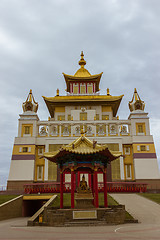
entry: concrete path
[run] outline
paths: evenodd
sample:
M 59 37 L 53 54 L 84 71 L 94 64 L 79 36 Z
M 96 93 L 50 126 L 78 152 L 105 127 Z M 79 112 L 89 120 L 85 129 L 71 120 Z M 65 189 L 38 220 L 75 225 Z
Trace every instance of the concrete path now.
M 136 194 L 110 194 L 115 200 L 121 204 L 125 205 L 126 210 L 136 219 L 138 219 L 139 222 L 147 224 L 160 224 L 160 205 L 150 200 Z
M 111 226 L 106 226 L 98 227 L 100 226 L 86 227 L 27 227 L 27 222 L 28 218 L 23 218 L 11 219 L 3 221 L 0 221 L 0 240 L 30 240 L 34 239 L 39 240 L 98 240 L 154 240 L 160 240 L 160 205 L 146 199 L 135 194 L 111 194 L 115 199 L 121 203 L 126 205 L 126 209 L 136 218 L 142 223 L 135 224 L 127 224 Z
M 114 226 L 106 226 L 98 227 L 100 226 L 86 227 L 27 227 L 27 218 L 19 218 L 13 219 L 8 220 L 0 221 L 0 240 L 34 240 L 32 239 L 39 240 L 131 240 L 135 239 L 136 240 L 160 240 L 160 225 L 154 224 L 126 224 Z

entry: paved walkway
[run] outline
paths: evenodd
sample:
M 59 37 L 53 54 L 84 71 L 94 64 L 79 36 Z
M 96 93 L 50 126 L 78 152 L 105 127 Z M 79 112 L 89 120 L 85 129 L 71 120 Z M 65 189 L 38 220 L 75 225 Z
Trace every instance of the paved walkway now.
M 141 223 L 135 224 L 127 224 L 112 226 L 106 226 L 98 227 L 100 226 L 86 227 L 27 227 L 27 218 L 20 218 L 0 221 L 0 240 L 30 240 L 34 239 L 39 240 L 77 240 L 134 240 L 160 240 L 160 205 L 156 204 L 149 200 L 143 198 L 134 194 L 111 194 L 118 201 L 123 204 L 126 202 L 126 209 L 142 222 Z
M 121 204 L 125 205 L 126 210 L 136 219 L 138 219 L 139 222 L 147 224 L 160 224 L 160 205 L 150 200 L 140 196 L 136 194 L 110 194 L 115 200 Z

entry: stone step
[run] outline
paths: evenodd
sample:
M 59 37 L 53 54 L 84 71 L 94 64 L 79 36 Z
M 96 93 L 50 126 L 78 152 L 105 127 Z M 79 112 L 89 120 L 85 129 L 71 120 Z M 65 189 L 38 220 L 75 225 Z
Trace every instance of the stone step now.
M 109 225 L 104 221 L 82 221 L 80 222 L 71 222 L 65 223 L 65 227 L 69 227 L 72 226 L 70 227 L 77 226 L 102 226 Z

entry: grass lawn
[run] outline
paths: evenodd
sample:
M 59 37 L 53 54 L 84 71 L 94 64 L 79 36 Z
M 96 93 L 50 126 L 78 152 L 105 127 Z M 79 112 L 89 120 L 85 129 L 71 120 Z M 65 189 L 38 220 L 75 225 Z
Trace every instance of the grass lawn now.
M 64 193 L 63 196 L 63 204 L 64 208 L 70 208 L 71 206 L 71 194 L 68 193 Z M 59 208 L 60 206 L 60 195 L 58 192 L 57 197 L 54 202 L 53 202 L 51 206 L 55 208 Z M 108 193 L 107 195 L 108 201 L 108 205 L 118 205 L 118 202 L 113 199 Z M 99 193 L 99 206 L 102 207 L 104 206 L 104 195 L 103 193 Z M 126 210 L 125 214 L 126 216 L 126 220 L 132 220 L 134 219 Z
M 160 204 L 160 193 L 153 193 L 155 194 L 149 193 L 139 193 L 138 195 L 142 196 L 151 200 L 159 204 Z
M 0 195 L 0 205 L 3 203 L 8 201 L 18 196 L 19 195 Z
M 71 205 L 71 194 L 69 193 L 64 193 L 63 196 L 63 203 L 65 208 L 69 207 L 70 209 Z M 52 206 L 56 208 L 59 208 L 60 206 L 60 195 L 58 192 L 57 197 L 53 203 Z M 118 205 L 118 204 L 110 195 L 106 195 L 108 196 L 108 205 Z M 103 193 L 99 193 L 99 206 L 104 206 L 104 195 Z

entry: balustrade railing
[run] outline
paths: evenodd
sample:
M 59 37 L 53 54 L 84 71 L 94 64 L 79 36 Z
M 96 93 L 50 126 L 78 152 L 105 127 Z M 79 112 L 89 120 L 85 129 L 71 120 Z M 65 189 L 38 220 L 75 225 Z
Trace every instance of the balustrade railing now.
M 101 136 L 99 137 L 106 136 L 125 136 L 130 135 L 130 125 L 127 120 L 119 121 L 111 121 L 107 120 L 107 122 L 101 121 L 97 121 L 91 122 L 83 121 L 74 123 L 71 121 L 64 121 L 52 123 L 51 122 L 47 122 L 39 123 L 38 126 L 38 136 L 41 137 L 57 137 L 62 136 L 66 137 L 75 136 L 79 136 L 80 134 L 80 129 L 83 127 L 85 131 L 85 135 L 88 136 Z
M 107 192 L 111 193 L 114 192 L 122 192 L 131 193 L 146 192 L 147 188 L 147 184 L 145 183 L 127 182 L 107 182 Z M 50 193 L 59 193 L 60 191 L 60 183 L 58 182 L 50 183 L 41 183 L 25 184 L 24 186 L 24 190 L 25 194 Z M 65 183 L 63 184 L 64 188 L 63 190 L 65 194 L 71 192 L 71 183 Z M 104 189 L 103 185 L 104 186 L 102 182 L 99 182 L 98 185 L 98 191 L 103 193 Z M 75 185 L 75 192 L 77 188 L 75 183 Z

